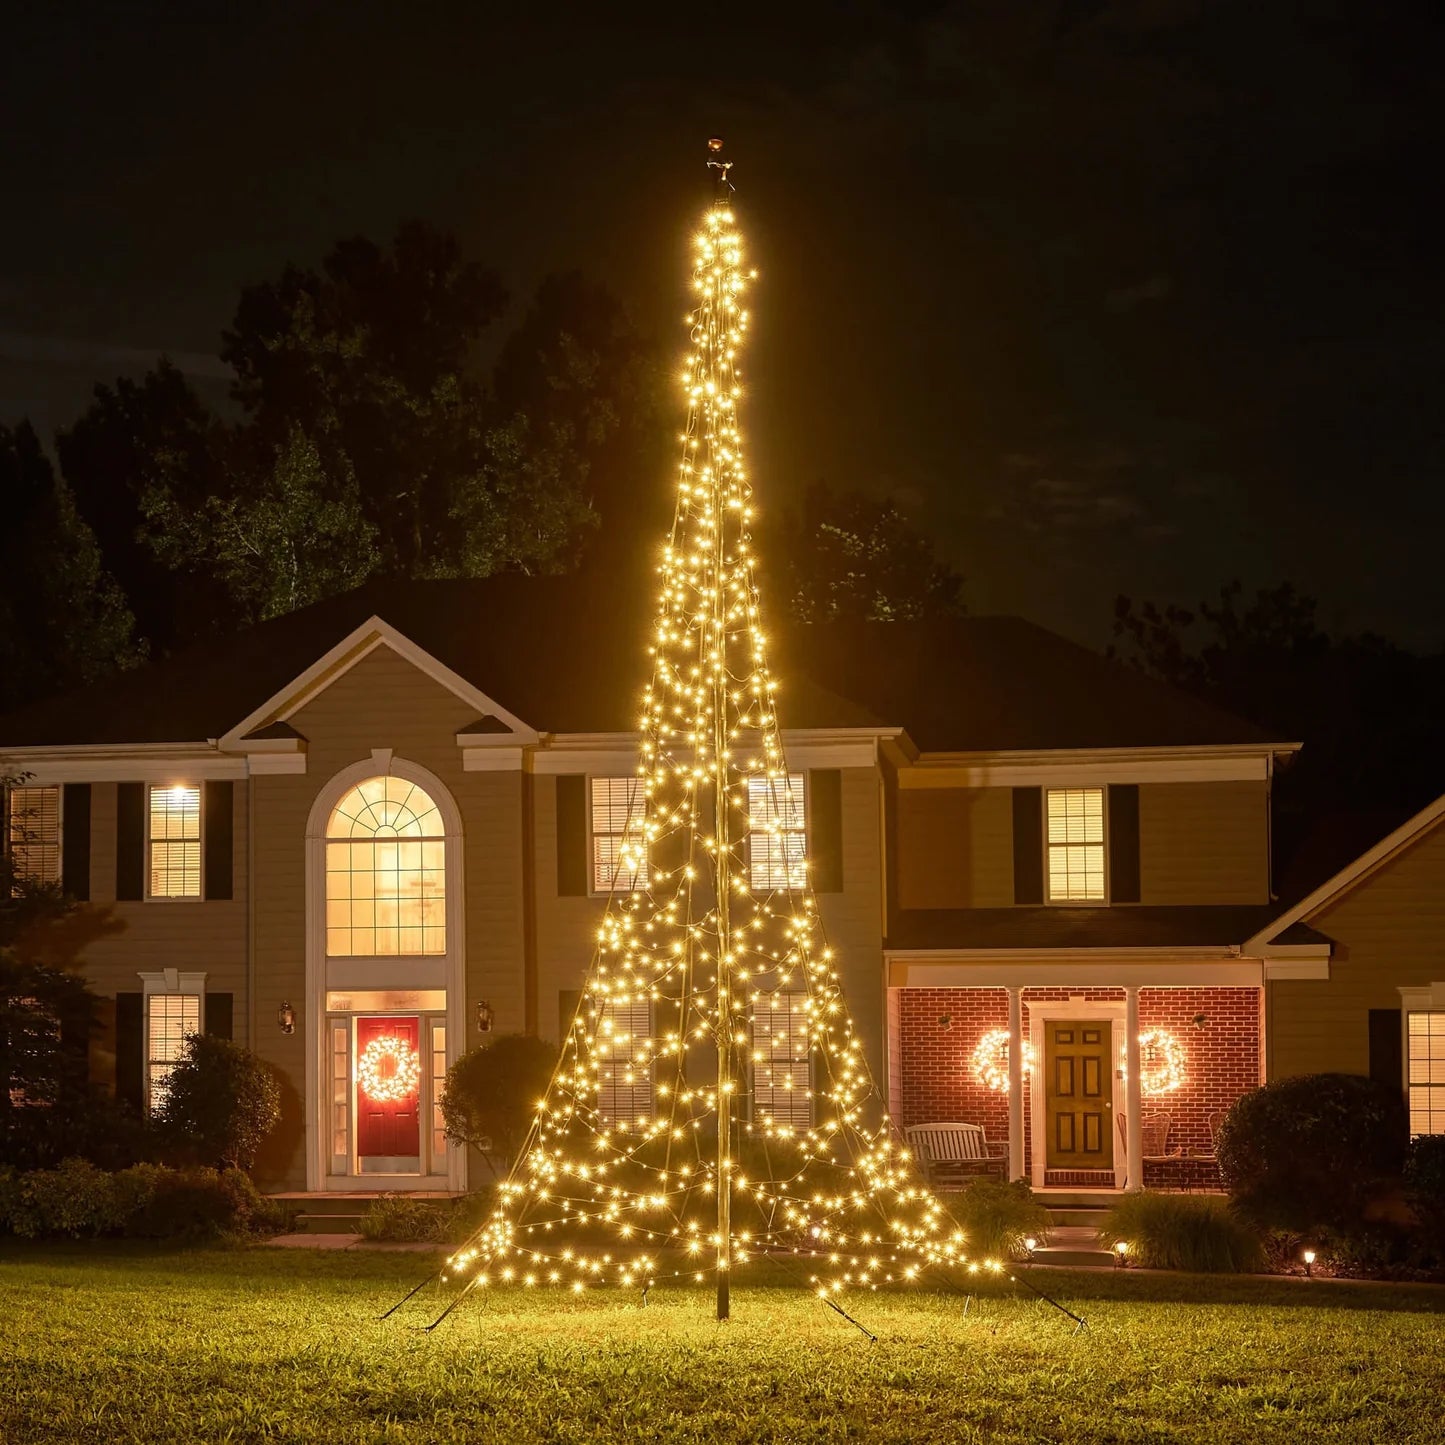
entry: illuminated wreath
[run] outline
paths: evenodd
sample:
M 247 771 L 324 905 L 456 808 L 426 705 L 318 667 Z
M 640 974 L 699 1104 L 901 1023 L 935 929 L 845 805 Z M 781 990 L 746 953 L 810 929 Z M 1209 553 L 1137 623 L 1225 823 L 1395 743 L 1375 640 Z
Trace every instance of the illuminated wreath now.
M 357 1063 L 357 1076 L 360 1089 L 373 1101 L 381 1103 L 399 1102 L 416 1096 L 420 1079 L 420 1062 L 418 1054 L 406 1040 L 392 1036 L 373 1038 L 364 1049 Z
M 1171 1092 L 1181 1087 L 1185 1081 L 1185 1056 L 1183 1047 L 1169 1031 L 1156 1029 L 1141 1033 L 1139 1039 L 1140 1075 L 1140 1087 L 1142 1095 L 1157 1095 Z
M 974 1075 L 980 1084 L 994 1092 L 1007 1092 L 1009 1088 L 1009 1032 L 1004 1029 L 995 1029 L 987 1032 L 981 1037 L 973 1053 L 971 1062 Z M 1025 1079 L 1030 1075 L 1033 1065 L 1033 1049 L 1029 1040 L 1022 1040 L 1022 1075 Z

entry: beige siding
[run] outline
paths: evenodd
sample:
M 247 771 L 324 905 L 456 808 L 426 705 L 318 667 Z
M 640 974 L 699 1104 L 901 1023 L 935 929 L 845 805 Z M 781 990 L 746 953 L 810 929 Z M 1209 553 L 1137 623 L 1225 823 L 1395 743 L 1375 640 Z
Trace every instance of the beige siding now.
M 1328 980 L 1277 981 L 1269 984 L 1269 1065 L 1272 1078 L 1318 1071 L 1369 1072 L 1368 1010 L 1401 1008 L 1398 988 L 1445 981 L 1445 827 L 1439 825 L 1330 906 L 1307 921 L 1336 943 Z
M 525 990 L 523 946 L 521 772 L 465 773 L 454 734 L 473 720 L 476 710 L 385 646 L 379 647 L 290 719 L 309 741 L 305 775 L 268 775 L 253 779 L 256 838 L 254 869 L 258 905 L 255 923 L 257 1048 L 287 1074 L 298 1095 L 304 1095 L 305 1018 L 306 822 L 314 800 L 338 772 L 384 748 L 435 773 L 451 793 L 462 814 L 464 838 L 465 930 L 467 1048 L 476 1046 L 475 1003 L 485 997 L 494 1006 L 496 1032 L 520 1031 L 524 1024 Z M 270 1025 L 283 998 L 297 1009 L 298 1031 L 287 1037 Z M 299 1136 L 288 1141 L 286 1177 L 293 1184 L 305 1178 Z
M 1262 781 L 1141 784 L 1139 790 L 1140 867 L 1141 903 L 1148 905 L 1176 905 L 1262 903 L 1268 900 L 1268 785 Z
M 1012 791 L 1005 787 L 903 789 L 897 791 L 897 906 L 902 909 L 945 909 L 1010 906 L 1014 901 L 1013 868 Z

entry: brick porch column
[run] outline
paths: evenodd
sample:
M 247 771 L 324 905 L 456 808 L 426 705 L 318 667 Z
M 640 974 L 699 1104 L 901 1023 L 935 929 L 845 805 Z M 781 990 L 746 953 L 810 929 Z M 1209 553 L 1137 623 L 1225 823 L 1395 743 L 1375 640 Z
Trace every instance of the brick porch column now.
M 1027 1169 L 1024 1158 L 1024 1146 L 1023 1053 L 1021 988 L 1011 986 L 1008 990 L 1009 1070 L 1008 1113 L 1009 1179 L 1014 1180 L 1026 1175 Z
M 1137 1192 L 1143 1189 L 1141 1061 L 1139 1039 L 1139 989 L 1130 985 L 1126 990 L 1126 1192 Z

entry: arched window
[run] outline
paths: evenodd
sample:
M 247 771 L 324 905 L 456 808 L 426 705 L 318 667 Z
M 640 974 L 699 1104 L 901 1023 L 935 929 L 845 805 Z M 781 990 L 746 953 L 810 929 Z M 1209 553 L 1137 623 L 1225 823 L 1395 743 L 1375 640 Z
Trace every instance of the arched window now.
M 445 953 L 445 843 L 443 819 L 430 796 L 418 785 L 393 775 L 364 780 L 345 794 L 330 815 L 326 837 L 327 956 L 438 955 Z

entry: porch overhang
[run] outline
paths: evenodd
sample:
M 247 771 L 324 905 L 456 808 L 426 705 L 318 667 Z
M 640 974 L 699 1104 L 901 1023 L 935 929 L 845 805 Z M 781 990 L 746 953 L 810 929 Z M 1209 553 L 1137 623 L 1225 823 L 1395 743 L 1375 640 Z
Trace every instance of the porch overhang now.
M 1261 987 L 1266 979 L 1264 959 L 1244 958 L 1208 948 L 1176 950 L 1062 950 L 1041 959 L 1036 951 L 1028 953 L 975 950 L 886 950 L 885 967 L 888 987 L 975 988 L 1074 988 Z

